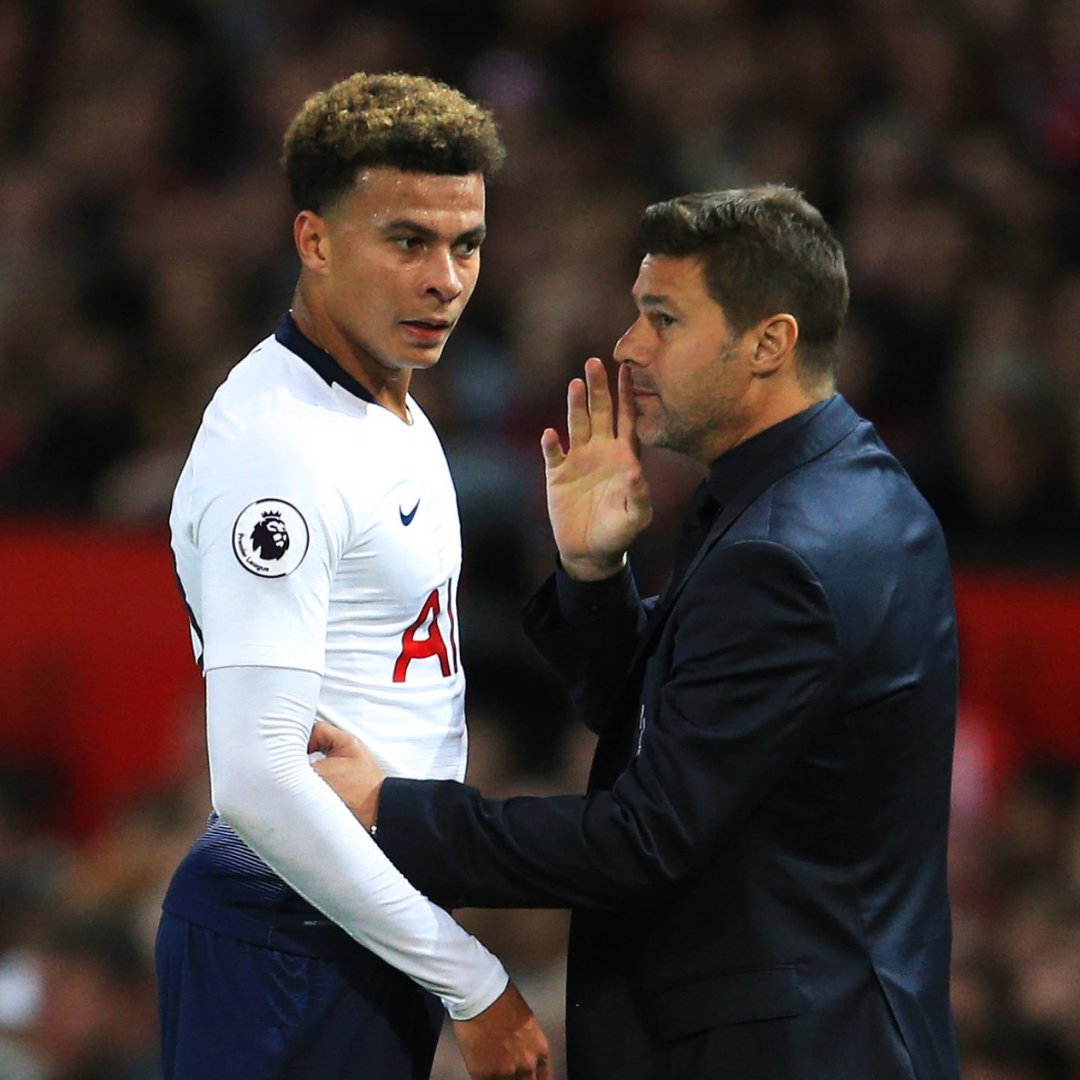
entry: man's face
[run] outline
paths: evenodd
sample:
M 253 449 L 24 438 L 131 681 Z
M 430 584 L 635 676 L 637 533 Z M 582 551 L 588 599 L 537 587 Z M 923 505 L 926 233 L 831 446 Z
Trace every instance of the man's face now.
M 639 315 L 616 344 L 615 360 L 630 367 L 636 415 L 635 431 L 644 445 L 668 448 L 708 464 L 743 438 L 753 419 L 753 392 L 750 365 L 754 345 L 752 333 L 733 335 L 721 307 L 708 293 L 700 260 L 648 254 L 643 260 L 632 292 Z
M 446 176 L 378 166 L 362 170 L 353 191 L 325 215 L 326 257 L 322 279 L 326 312 L 362 367 L 402 370 L 431 367 L 438 361 L 447 340 L 471 296 L 477 280 L 480 263 L 479 248 L 484 236 L 485 186 L 481 175 Z M 387 373 L 372 370 L 378 379 Z

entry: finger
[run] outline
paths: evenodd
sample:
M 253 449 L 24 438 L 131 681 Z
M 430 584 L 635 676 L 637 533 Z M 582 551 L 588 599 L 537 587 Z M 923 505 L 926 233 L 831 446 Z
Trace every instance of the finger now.
M 569 443 L 570 449 L 587 442 L 591 435 L 591 427 L 588 410 L 586 387 L 583 379 L 577 378 L 570 381 L 568 388 L 568 421 Z
M 324 748 L 330 746 L 333 742 L 336 729 L 324 721 L 317 720 L 311 730 L 307 749 L 309 753 L 324 752 Z
M 585 362 L 585 379 L 588 396 L 588 406 L 592 435 L 609 438 L 614 436 L 612 403 L 606 370 L 601 360 L 594 357 Z
M 549 1054 L 545 1052 L 537 1054 L 535 1065 L 535 1076 L 536 1080 L 550 1080 L 551 1075 L 550 1070 Z
M 309 739 L 308 752 L 321 752 L 328 756 L 356 756 L 362 749 L 358 739 L 341 729 L 325 721 L 318 720 L 313 727 Z
M 636 414 L 633 398 L 633 391 L 630 368 L 628 364 L 624 363 L 619 366 L 618 379 L 617 437 L 628 441 L 635 454 L 639 454 L 640 448 L 635 428 Z
M 546 428 L 542 434 L 541 439 L 541 446 L 546 470 L 560 466 L 564 460 L 565 456 L 558 433 L 553 428 Z
M 550 1080 L 550 1047 L 546 1038 L 540 1029 L 539 1025 L 535 1025 L 536 1029 L 534 1038 L 527 1040 L 529 1044 L 529 1053 L 532 1063 L 529 1075 L 538 1080 Z

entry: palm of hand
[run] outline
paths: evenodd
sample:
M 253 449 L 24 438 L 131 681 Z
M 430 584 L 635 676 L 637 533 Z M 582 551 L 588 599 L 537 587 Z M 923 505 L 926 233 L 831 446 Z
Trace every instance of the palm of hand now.
M 549 428 L 541 438 L 546 467 L 549 516 L 564 568 L 575 577 L 592 580 L 608 576 L 620 567 L 626 550 L 651 519 L 651 506 L 647 486 L 641 470 L 629 373 L 626 367 L 620 368 L 617 416 L 601 361 L 592 357 L 585 365 L 585 380 L 573 379 L 568 390 L 569 451 L 564 452 L 556 432 Z
M 547 502 L 555 540 L 564 561 L 583 558 L 602 559 L 620 557 L 649 522 L 651 515 L 647 488 L 637 456 L 626 441 L 592 439 L 589 443 L 572 448 L 562 463 L 547 469 Z

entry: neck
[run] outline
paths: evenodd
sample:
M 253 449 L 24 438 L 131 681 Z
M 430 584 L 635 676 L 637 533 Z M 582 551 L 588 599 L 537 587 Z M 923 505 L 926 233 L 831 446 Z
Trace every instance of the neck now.
M 411 380 L 412 370 L 394 370 L 375 365 L 364 350 L 349 340 L 327 313 L 316 291 L 308 287 L 302 276 L 293 295 L 291 311 L 294 320 L 303 334 L 327 353 L 368 391 L 377 403 L 405 421 L 409 422 L 406 400 Z
M 779 393 L 764 395 L 758 407 L 747 411 L 742 422 L 734 425 L 709 446 L 699 459 L 708 466 L 719 457 L 751 438 L 826 399 L 835 393 L 835 386 L 808 389 L 795 382 Z

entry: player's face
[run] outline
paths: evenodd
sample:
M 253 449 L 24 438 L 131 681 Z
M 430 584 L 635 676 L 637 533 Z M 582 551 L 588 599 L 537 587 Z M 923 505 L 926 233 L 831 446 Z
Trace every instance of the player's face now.
M 327 255 L 323 280 L 326 313 L 360 364 L 399 370 L 434 366 L 475 288 L 480 266 L 480 245 L 484 237 L 485 187 L 482 175 L 444 176 L 379 166 L 362 170 L 354 190 L 325 216 Z
M 615 345 L 615 360 L 630 367 L 636 417 L 635 430 L 643 444 L 671 449 L 708 463 L 742 439 L 753 421 L 753 389 L 749 359 L 753 353 L 752 333 L 733 335 L 720 305 L 707 292 L 702 263 L 695 258 L 648 255 L 643 259 L 633 292 L 639 315 Z

